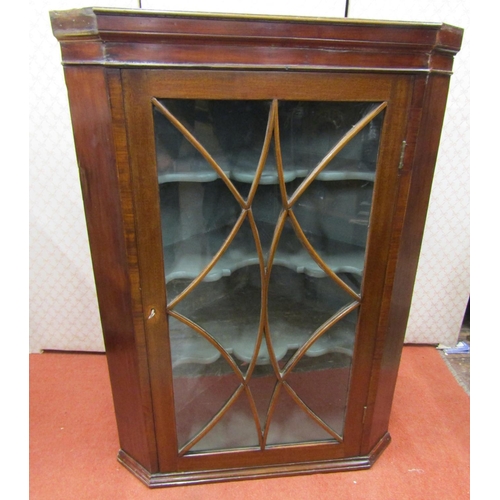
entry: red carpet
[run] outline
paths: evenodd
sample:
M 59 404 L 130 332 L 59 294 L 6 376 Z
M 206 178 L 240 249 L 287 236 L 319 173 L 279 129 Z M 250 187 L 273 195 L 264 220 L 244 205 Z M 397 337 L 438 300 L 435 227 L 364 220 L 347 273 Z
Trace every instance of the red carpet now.
M 150 490 L 116 462 L 118 443 L 105 356 L 97 354 L 30 354 L 30 500 L 72 500 L 160 499 L 260 499 L 271 500 L 294 499 L 433 500 L 460 500 L 469 498 L 470 463 L 469 458 L 469 397 L 454 379 L 437 351 L 433 347 L 405 346 L 395 396 L 390 427 L 392 442 L 372 468 L 364 471 L 335 473 Z

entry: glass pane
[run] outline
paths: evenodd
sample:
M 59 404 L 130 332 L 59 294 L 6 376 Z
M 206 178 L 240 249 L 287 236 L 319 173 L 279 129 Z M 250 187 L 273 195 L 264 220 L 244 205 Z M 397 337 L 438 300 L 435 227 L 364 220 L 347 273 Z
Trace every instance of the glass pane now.
M 287 381 L 304 403 L 335 432 L 342 437 L 344 424 L 344 416 L 346 407 L 356 325 L 357 321 L 357 311 L 354 311 L 334 325 L 313 343 L 287 377 Z M 329 397 L 325 398 L 326 393 Z
M 359 283 L 363 272 L 369 219 L 373 189 L 373 183 L 369 181 L 325 181 L 315 180 L 307 189 L 294 206 L 293 211 L 303 232 L 325 264 L 338 275 L 342 274 L 353 275 L 355 284 L 348 277 L 345 281 L 359 293 Z
M 286 183 L 298 178 L 304 178 L 318 165 L 332 148 L 365 116 L 377 106 L 372 103 L 342 102 L 307 102 L 285 101 L 279 103 L 279 115 L 281 146 Z M 352 142 L 346 145 L 338 154 L 339 161 L 327 168 L 322 175 L 331 181 L 336 177 L 340 179 L 343 175 L 333 175 L 333 171 L 344 173 L 347 168 L 354 172 L 364 172 L 371 167 L 370 162 L 376 161 L 377 150 L 372 151 L 378 147 L 378 138 L 380 129 L 372 126 L 368 131 L 361 134 Z M 364 165 L 367 159 L 369 164 Z
M 153 115 L 155 127 L 156 159 L 159 182 L 206 182 L 217 179 L 217 173 L 179 130 L 157 107 L 153 107 Z M 211 154 L 217 154 L 218 145 L 210 128 L 206 126 L 206 120 L 202 119 L 203 114 L 197 101 L 187 100 L 161 100 L 161 104 L 192 134 L 198 137 L 204 144 L 205 149 L 211 150 Z
M 212 335 L 226 350 L 245 373 L 247 368 L 253 357 L 259 331 L 261 308 L 261 294 L 260 269 L 258 265 L 253 265 L 245 267 L 234 272 L 229 276 L 213 282 L 202 282 L 188 295 L 174 307 L 175 311 L 187 317 Z
M 255 402 L 260 424 L 262 431 L 264 430 L 272 395 L 276 385 L 277 379 L 269 360 L 269 355 L 266 344 L 263 338 L 258 360 L 248 384 Z
M 277 360 L 282 367 L 291 355 L 306 342 L 313 333 L 342 307 L 352 302 L 352 297 L 330 278 L 319 267 L 299 241 L 288 222 L 282 234 L 270 276 L 268 295 L 268 319 L 273 348 Z
M 268 320 L 274 352 L 281 370 L 286 370 L 287 364 L 293 356 L 323 324 L 332 318 L 340 309 L 353 302 L 353 298 L 327 275 L 317 264 L 299 240 L 291 224 L 287 220 L 279 242 L 271 272 L 268 296 Z M 312 394 L 304 401 L 307 405 L 312 398 L 313 407 L 309 406 L 313 411 L 319 407 L 317 414 L 321 419 L 326 412 L 321 410 L 323 405 L 330 409 L 333 403 L 339 403 L 338 398 L 333 399 L 333 393 L 329 390 L 331 383 L 328 376 L 331 372 L 325 372 L 325 360 L 331 352 L 336 352 L 336 347 L 341 345 L 349 360 L 352 355 L 352 347 L 354 340 L 355 328 L 340 331 L 337 324 L 329 330 L 335 329 L 337 336 L 333 338 L 327 332 L 311 345 L 295 369 L 302 373 L 306 366 L 307 374 L 301 376 L 298 391 Z M 268 444 L 298 443 L 305 441 L 330 441 L 335 439 L 298 406 L 288 393 L 283 393 L 276 408 L 268 438 Z M 345 405 L 339 409 L 335 408 L 335 416 L 343 419 L 346 400 L 346 392 L 341 402 Z M 297 392 L 296 383 L 296 371 L 289 374 L 292 388 Z M 342 429 L 343 423 L 335 421 L 335 425 Z M 294 421 L 294 425 L 289 425 L 286 420 Z M 338 384 L 345 388 L 341 379 Z
M 158 100 L 194 137 L 212 157 L 231 180 L 246 184 L 253 181 L 264 143 L 270 105 L 270 101 L 190 100 L 168 99 Z M 195 180 L 206 182 L 217 179 L 217 175 L 213 169 L 187 139 L 158 109 L 154 107 L 154 113 L 158 169 L 160 181 L 186 181 L 191 182 Z
M 270 101 L 219 101 L 207 101 L 211 114 L 214 131 L 223 154 L 214 158 L 220 160 L 224 169 L 229 171 L 231 179 L 244 183 L 252 183 L 262 150 L 267 126 L 270 105 Z
M 211 261 L 231 232 L 241 212 L 240 207 L 223 182 L 218 180 L 210 182 L 168 182 L 160 184 L 159 188 L 165 273 L 169 302 L 180 292 L 178 280 L 187 280 L 187 284 L 199 275 Z M 220 266 L 215 268 L 206 276 L 206 280 L 215 280 L 221 277 L 222 270 Z
M 260 241 L 265 261 L 267 260 L 275 229 L 278 218 L 282 209 L 282 205 L 280 191 L 277 183 L 269 185 L 260 185 L 257 190 L 255 196 L 252 206 L 253 215 L 258 229 Z
M 346 179 L 374 181 L 381 131 L 383 122 L 384 112 L 382 112 L 373 119 L 352 138 L 349 142 L 330 162 L 323 171 L 319 174 L 318 179 L 323 180 L 348 180 Z M 373 104 L 365 104 L 360 114 L 360 118 L 377 106 Z
M 203 451 L 219 450 L 239 448 L 259 447 L 259 435 L 252 412 L 246 393 L 243 390 L 235 402 L 216 425 L 206 436 L 193 446 L 190 452 Z
M 276 405 L 273 414 L 266 441 L 268 445 L 273 445 L 299 443 L 315 442 L 320 441 L 333 442 L 334 438 L 320 426 L 308 415 L 301 409 L 288 393 L 285 388 L 282 387 L 278 396 Z
M 173 372 L 174 396 L 178 442 L 180 448 L 200 432 L 221 409 L 237 388 L 239 384 L 234 372 L 215 347 L 197 332 L 175 318 L 169 317 L 169 332 Z
M 271 101 L 258 101 L 162 99 L 153 106 L 167 297 L 170 314 L 180 314 L 195 324 L 193 328 L 169 316 L 178 440 L 181 448 L 198 435 L 199 439 L 186 453 L 260 447 L 258 428 L 267 433 L 267 445 L 324 441 L 334 443 L 342 437 L 358 312 L 354 311 L 325 331 L 306 349 L 304 344 L 344 307 L 360 301 L 364 260 L 383 114 L 364 120 L 379 105 L 372 103 L 344 102 L 278 102 L 281 154 L 277 161 L 274 137 L 265 158 L 264 146 Z M 291 209 L 283 201 L 279 183 L 278 160 L 283 163 L 285 188 L 289 197 L 298 191 Z M 245 207 L 260 159 L 266 161 L 251 206 Z M 278 221 L 286 213 L 286 220 L 278 241 L 272 246 Z M 244 376 L 252 397 L 244 391 L 232 399 Z M 332 159 L 328 155 L 346 136 L 350 138 Z M 325 167 L 314 179 L 306 177 L 319 165 Z M 264 262 L 266 283 L 262 283 L 261 257 Z M 270 339 L 272 352 L 268 352 L 266 338 Z M 276 387 L 280 387 L 276 400 L 272 400 Z M 280 385 L 283 376 L 289 386 Z M 268 260 L 273 249 L 273 262 Z

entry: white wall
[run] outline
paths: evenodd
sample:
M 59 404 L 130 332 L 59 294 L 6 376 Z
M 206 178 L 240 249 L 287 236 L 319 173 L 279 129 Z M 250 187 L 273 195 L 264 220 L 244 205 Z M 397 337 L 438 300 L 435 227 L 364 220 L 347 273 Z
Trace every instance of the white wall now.
M 99 351 L 104 349 L 99 320 L 68 108 L 58 43 L 51 33 L 48 11 L 88 6 L 91 2 L 78 3 L 74 0 L 40 0 L 30 5 L 30 312 L 30 352 L 49 349 Z M 469 292 L 469 44 L 466 30 L 463 51 L 457 56 L 441 145 L 408 329 L 407 342 L 454 344 L 458 335 Z M 276 2 L 258 0 L 241 2 L 186 0 L 142 0 L 142 8 L 176 10 L 343 17 L 345 9 L 345 0 L 313 1 L 307 2 L 293 0 Z M 441 0 L 417 2 L 410 0 L 350 0 L 349 17 L 448 22 L 467 29 L 469 20 L 468 3 L 464 0 Z M 138 7 L 139 0 L 98 1 L 95 5 L 114 7 Z
M 419 264 L 406 336 L 406 341 L 414 343 L 442 343 L 454 346 L 458 337 L 470 291 L 469 214 L 470 201 L 469 181 L 470 167 L 469 163 L 470 143 L 469 131 L 470 113 L 470 61 L 469 2 L 465 0 L 385 0 L 350 0 L 349 17 L 377 18 L 393 20 L 443 22 L 461 27 L 465 30 L 462 48 L 455 59 L 443 130 L 438 157 Z
M 30 353 L 45 349 L 100 351 L 104 349 L 93 276 L 69 112 L 66 87 L 64 81 L 59 45 L 52 33 L 48 14 L 50 10 L 62 10 L 80 6 L 73 0 L 40 0 L 32 3 L 30 7 L 30 92 L 29 103 L 30 163 Z M 109 0 L 99 2 L 102 6 L 137 7 L 137 0 Z

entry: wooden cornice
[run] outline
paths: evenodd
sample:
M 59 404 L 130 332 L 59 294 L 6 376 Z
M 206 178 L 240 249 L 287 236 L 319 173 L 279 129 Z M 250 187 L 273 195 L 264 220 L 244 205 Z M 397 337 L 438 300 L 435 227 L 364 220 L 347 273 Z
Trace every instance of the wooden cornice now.
M 125 9 L 86 8 L 77 10 L 53 11 L 50 15 L 54 34 L 61 44 L 63 65 L 92 64 L 123 67 L 190 67 L 232 69 L 323 70 L 405 72 L 432 72 L 451 73 L 454 56 L 460 48 L 464 30 L 446 24 L 378 21 L 366 20 L 313 18 L 174 12 Z

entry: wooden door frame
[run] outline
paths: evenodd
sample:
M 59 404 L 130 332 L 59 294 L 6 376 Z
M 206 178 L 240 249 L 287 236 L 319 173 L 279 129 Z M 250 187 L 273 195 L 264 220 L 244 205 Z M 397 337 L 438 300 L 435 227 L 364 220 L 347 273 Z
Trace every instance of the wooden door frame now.
M 413 78 L 408 75 L 259 71 L 163 70 L 122 69 L 125 117 L 128 137 L 135 219 L 136 240 L 143 316 L 158 454 L 159 472 L 241 468 L 246 466 L 261 467 L 298 462 L 328 461 L 360 456 L 361 440 L 367 424 L 367 413 L 373 403 L 369 398 L 371 373 L 380 361 L 374 354 L 379 334 L 379 318 L 383 301 L 392 232 L 392 221 L 398 199 L 400 147 L 405 137 Z M 327 100 L 388 102 L 379 151 L 379 163 L 375 185 L 365 268 L 363 299 L 360 313 L 351 374 L 352 383 L 349 393 L 343 444 L 316 444 L 273 447 L 264 451 L 236 451 L 207 453 L 177 457 L 171 371 L 166 360 L 170 360 L 166 307 L 160 224 L 153 123 L 151 101 L 152 97 L 161 98 Z M 151 318 L 153 308 L 157 313 Z

